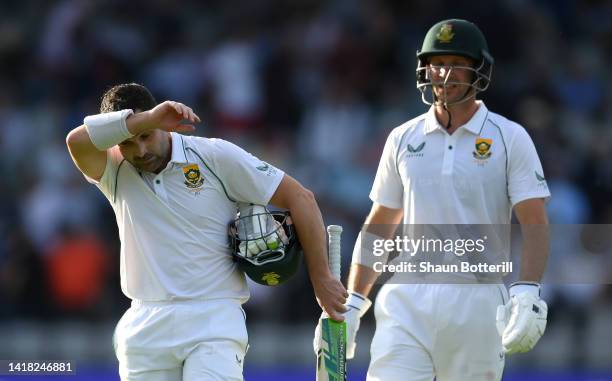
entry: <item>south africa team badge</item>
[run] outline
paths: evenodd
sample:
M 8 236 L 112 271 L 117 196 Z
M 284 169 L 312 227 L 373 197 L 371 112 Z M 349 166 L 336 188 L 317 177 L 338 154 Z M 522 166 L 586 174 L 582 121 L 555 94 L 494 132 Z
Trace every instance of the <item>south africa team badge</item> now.
M 202 176 L 198 164 L 193 164 L 191 165 L 187 165 L 182 168 L 185 179 L 184 183 L 188 188 L 193 189 L 200 188 L 204 182 L 204 178 Z
M 452 30 L 453 28 L 452 24 L 448 23 L 447 23 L 443 25 L 442 26 L 439 31 L 436 35 L 437 40 L 442 43 L 450 43 L 455 35 Z
M 261 280 L 266 282 L 269 286 L 274 286 L 279 284 L 279 280 L 280 276 L 275 272 L 266 272 L 268 273 L 264 273 L 261 279 Z
M 473 152 L 473 157 L 478 160 L 485 160 L 489 158 L 492 154 L 491 150 L 491 146 L 493 141 L 492 139 L 477 138 L 475 144 L 475 149 Z

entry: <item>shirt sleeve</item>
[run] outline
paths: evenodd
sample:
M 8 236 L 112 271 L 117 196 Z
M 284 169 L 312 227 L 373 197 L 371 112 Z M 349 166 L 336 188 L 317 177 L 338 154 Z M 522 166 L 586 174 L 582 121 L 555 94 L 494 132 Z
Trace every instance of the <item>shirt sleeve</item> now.
M 509 152 L 508 187 L 508 192 L 512 206 L 526 199 L 539 198 L 549 199 L 550 193 L 544 175 L 543 169 L 536 150 L 532 140 L 524 128 L 520 127 L 512 142 Z
M 238 202 L 251 203 L 261 205 L 267 205 L 278 187 L 284 175 L 283 171 L 261 160 L 247 152 L 241 148 L 231 143 L 217 138 L 215 142 L 216 148 L 216 152 L 214 161 L 216 169 L 217 175 L 224 185 L 229 196 Z
M 372 188 L 370 195 L 370 199 L 374 202 L 388 208 L 397 209 L 401 209 L 403 201 L 403 186 L 397 166 L 398 135 L 395 130 L 391 133 L 387 139 L 384 148 Z
M 107 160 L 103 175 L 99 181 L 85 175 L 84 175 L 87 181 L 93 184 L 112 202 L 115 190 L 117 173 L 120 164 L 123 158 L 116 148 L 107 149 Z

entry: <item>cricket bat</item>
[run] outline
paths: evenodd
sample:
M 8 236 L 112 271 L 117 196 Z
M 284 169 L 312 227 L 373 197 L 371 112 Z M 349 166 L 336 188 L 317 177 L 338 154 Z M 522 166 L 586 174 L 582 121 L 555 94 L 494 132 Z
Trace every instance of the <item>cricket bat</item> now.
M 335 321 L 328 317 L 323 317 L 320 324 L 321 334 L 321 339 L 320 348 L 317 354 L 317 360 L 316 381 L 346 381 L 346 323 Z M 327 227 L 329 243 L 328 254 L 329 252 L 329 263 L 331 271 L 334 277 L 340 280 L 341 250 L 340 239 L 342 231 L 342 227 L 338 225 L 331 225 Z

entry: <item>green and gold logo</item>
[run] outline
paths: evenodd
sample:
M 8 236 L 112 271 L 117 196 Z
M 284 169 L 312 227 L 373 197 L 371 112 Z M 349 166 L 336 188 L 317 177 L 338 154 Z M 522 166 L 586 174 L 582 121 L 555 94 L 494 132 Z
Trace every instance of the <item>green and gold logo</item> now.
M 440 31 L 436 34 L 436 38 L 442 43 L 447 43 L 451 42 L 455 34 L 453 33 L 452 28 L 452 24 L 448 23 L 443 25 L 440 29 Z
M 187 187 L 191 189 L 200 188 L 204 182 L 204 178 L 202 177 L 198 164 L 194 164 L 192 165 L 187 165 L 182 168 L 184 176 L 186 180 L 184 183 Z
M 485 160 L 490 157 L 492 153 L 490 150 L 492 143 L 492 139 L 477 138 L 475 144 L 475 149 L 473 152 L 473 157 L 479 160 Z
M 265 282 L 270 286 L 274 286 L 279 284 L 279 281 L 280 275 L 274 272 L 267 272 L 269 273 L 264 273 L 261 279 L 261 280 Z

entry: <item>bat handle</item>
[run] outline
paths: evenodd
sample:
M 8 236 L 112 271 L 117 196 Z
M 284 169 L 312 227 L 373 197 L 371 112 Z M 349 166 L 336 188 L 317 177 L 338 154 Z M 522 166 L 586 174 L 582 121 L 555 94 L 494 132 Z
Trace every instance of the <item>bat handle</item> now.
M 338 225 L 329 225 L 327 228 L 329 243 L 329 264 L 332 274 L 336 279 L 340 279 L 341 275 L 341 234 L 343 230 L 342 226 Z

